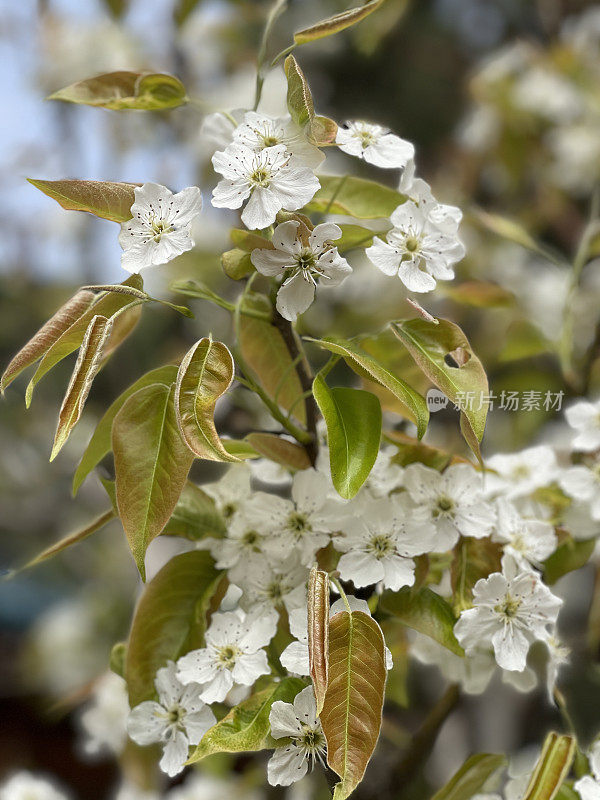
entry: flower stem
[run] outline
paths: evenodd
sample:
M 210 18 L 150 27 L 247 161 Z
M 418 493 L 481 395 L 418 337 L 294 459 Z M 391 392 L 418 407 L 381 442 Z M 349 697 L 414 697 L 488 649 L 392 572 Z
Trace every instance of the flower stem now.
M 264 81 L 264 64 L 266 59 L 269 36 L 276 21 L 280 15 L 284 12 L 287 5 L 287 0 L 276 0 L 269 13 L 266 22 L 257 59 L 257 73 L 255 95 L 254 110 L 256 111 L 260 102 Z

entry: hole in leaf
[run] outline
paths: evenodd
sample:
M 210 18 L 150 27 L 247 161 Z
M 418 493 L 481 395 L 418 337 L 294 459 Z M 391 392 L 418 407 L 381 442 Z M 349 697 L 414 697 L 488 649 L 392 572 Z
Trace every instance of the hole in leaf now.
M 468 351 L 461 347 L 457 347 L 456 349 L 447 353 L 444 358 L 445 363 L 452 368 L 461 368 L 468 362 L 472 355 Z

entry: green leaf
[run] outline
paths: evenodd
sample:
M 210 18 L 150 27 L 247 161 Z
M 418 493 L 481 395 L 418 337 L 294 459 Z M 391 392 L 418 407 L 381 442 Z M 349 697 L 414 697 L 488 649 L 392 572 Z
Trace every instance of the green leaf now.
M 110 670 L 124 679 L 125 679 L 125 673 L 127 650 L 127 644 L 124 642 L 118 642 L 112 647 L 109 660 L 109 666 Z
M 98 217 L 117 222 L 125 222 L 131 218 L 131 206 L 135 200 L 134 190 L 139 184 L 66 179 L 53 181 L 28 179 L 28 182 L 59 203 L 64 209 L 88 212 Z
M 456 639 L 453 629 L 456 622 L 456 618 L 450 606 L 440 595 L 428 588 L 422 588 L 415 592 L 409 587 L 405 587 L 398 592 L 394 593 L 385 593 L 380 602 L 381 609 L 391 614 L 403 624 L 428 636 L 457 655 L 464 656 L 464 651 Z
M 294 40 L 297 45 L 302 44 L 333 35 L 345 29 L 358 23 L 382 6 L 385 0 L 371 0 L 363 5 L 345 11 L 325 19 L 307 28 L 300 30 L 294 34 Z
M 206 551 L 195 550 L 174 556 L 145 588 L 135 612 L 127 649 L 126 672 L 130 703 L 132 707 L 145 700 L 152 699 L 155 694 L 154 679 L 158 669 L 165 666 L 168 660 L 176 660 L 188 650 L 203 646 L 206 623 L 205 617 L 209 602 L 223 573 L 215 569 L 213 560 Z
M 104 527 L 117 516 L 115 512 L 111 509 L 102 514 L 83 528 L 73 533 L 66 536 L 57 542 L 45 549 L 34 558 L 28 562 L 22 569 L 33 567 L 53 557 L 66 549 L 72 545 L 84 540 L 97 531 Z
M 472 607 L 473 587 L 479 579 L 488 577 L 491 573 L 500 571 L 502 550 L 499 544 L 492 542 L 489 538 L 477 539 L 469 537 L 461 539 L 454 549 L 451 567 L 451 581 L 453 593 L 453 610 L 458 615 L 463 610 Z
M 409 417 L 417 424 L 418 437 L 422 438 L 426 431 L 429 418 L 429 411 L 424 397 L 417 392 L 403 380 L 395 375 L 373 357 L 361 350 L 359 346 L 350 341 L 331 337 L 320 340 L 310 339 L 321 347 L 344 358 L 350 367 L 360 375 L 367 376 L 387 389 L 407 407 Z
M 221 538 L 225 535 L 226 529 L 225 521 L 217 510 L 214 500 L 197 486 L 188 481 L 181 494 L 171 517 L 163 531 L 163 535 L 171 535 L 186 538 L 192 541 L 198 541 L 206 536 Z
M 376 460 L 381 436 L 382 413 L 379 401 L 371 392 L 348 388 L 329 388 L 322 376 L 318 374 L 313 383 L 313 394 L 326 423 L 332 481 L 337 492 L 345 499 L 349 499 L 355 495 L 366 480 Z
M 501 308 L 515 305 L 516 299 L 513 293 L 494 283 L 473 280 L 454 285 L 439 284 L 438 288 L 441 294 L 460 304 L 477 308 Z
M 114 418 L 129 397 L 134 394 L 140 389 L 152 384 L 161 384 L 168 386 L 175 382 L 177 374 L 177 365 L 166 365 L 146 373 L 121 394 L 111 405 L 98 423 L 76 470 L 73 481 L 73 495 L 75 495 L 86 477 L 111 450 L 111 431 Z
M 27 368 L 35 363 L 46 354 L 55 342 L 76 322 L 81 318 L 90 307 L 94 300 L 94 294 L 90 291 L 80 290 L 61 307 L 42 327 L 34 336 L 11 360 L 3 374 L 0 383 L 0 387 L 3 394 L 8 386 Z
M 314 566 L 311 570 L 308 585 L 307 611 L 308 615 L 308 634 L 309 668 L 315 695 L 317 710 L 317 716 L 321 715 L 329 681 L 329 629 L 330 593 L 328 573 Z
M 226 451 L 215 428 L 214 413 L 216 402 L 228 389 L 233 379 L 234 371 L 234 364 L 232 356 L 226 345 L 220 342 L 213 342 L 210 337 L 205 337 L 196 342 L 184 357 L 179 368 L 176 382 L 174 399 L 177 424 L 184 441 L 197 458 L 215 461 L 235 462 L 240 460 Z
M 474 209 L 474 218 L 478 223 L 487 230 L 507 240 L 517 244 L 542 256 L 553 261 L 555 260 L 553 256 L 530 235 L 520 222 L 504 217 L 500 215 L 487 212 L 481 209 Z
M 463 412 L 470 424 L 477 441 L 481 442 L 484 433 L 489 402 L 488 397 L 488 383 L 485 371 L 479 359 L 475 355 L 465 335 L 459 327 L 448 320 L 440 319 L 437 325 L 422 319 L 412 319 L 393 324 L 393 330 L 405 346 L 426 376 L 453 402 L 463 408 Z M 447 362 L 450 358 L 458 366 L 452 366 Z M 471 403 L 465 402 L 470 396 L 472 399 Z
M 161 384 L 152 384 L 141 389 L 129 397 L 115 417 L 112 429 L 112 446 L 115 464 L 117 502 L 120 516 L 129 545 L 141 575 L 145 579 L 144 557 L 149 543 L 159 535 L 170 519 L 185 483 L 194 458 L 178 431 L 174 405 L 174 387 L 169 388 Z
M 307 135 L 310 141 L 316 145 L 326 145 L 336 141 L 337 125 L 334 121 L 324 117 L 316 117 L 312 95 L 306 79 L 302 70 L 293 56 L 289 54 L 284 63 L 284 69 L 287 79 L 287 105 L 291 118 L 299 127 L 307 129 Z
M 287 411 L 293 410 L 293 414 L 302 424 L 306 422 L 305 404 L 299 400 L 302 393 L 302 387 L 287 346 L 280 331 L 270 322 L 242 314 L 240 318 L 239 345 L 243 357 L 268 395 L 280 406 Z M 246 299 L 246 306 L 262 311 L 271 312 L 271 306 L 263 296 L 251 295 Z
M 232 229 L 230 233 L 230 237 L 235 246 L 247 253 L 251 253 L 255 249 L 274 249 L 272 241 L 263 236 L 259 233 L 255 231 L 244 230 L 240 229 Z
M 273 703 L 277 701 L 291 703 L 298 692 L 305 688 L 305 683 L 297 678 L 288 677 L 271 683 L 267 688 L 257 692 L 237 705 L 221 720 L 207 731 L 187 763 L 195 763 L 214 753 L 228 753 L 251 752 L 276 747 L 277 744 L 270 734 L 269 714 Z
M 104 74 L 77 82 L 53 93 L 47 99 L 87 105 L 115 110 L 162 110 L 177 107 L 188 101 L 184 86 L 176 77 L 167 74 L 143 72 L 117 71 Z
M 335 240 L 335 245 L 340 253 L 345 253 L 357 248 L 364 248 L 371 245 L 375 232 L 365 227 L 353 224 L 343 223 L 339 225 L 342 231 L 342 238 Z
M 26 390 L 25 399 L 26 407 L 30 406 L 35 386 L 54 366 L 81 346 L 88 327 L 94 316 L 99 315 L 110 319 L 118 312 L 127 307 L 137 308 L 138 300 L 125 294 L 110 292 L 97 294 L 93 302 L 46 350 Z M 131 286 L 138 288 L 142 288 L 142 278 L 137 274 L 129 277 L 122 285 Z M 113 333 L 105 349 L 105 358 L 115 349 L 114 327 Z M 116 342 L 122 341 L 122 331 L 118 328 Z
M 320 718 L 327 743 L 327 763 L 341 778 L 334 791 L 334 800 L 345 800 L 361 781 L 378 739 L 381 725 L 386 676 L 384 639 L 379 624 L 368 615 L 360 611 L 350 612 L 344 611 L 334 615 L 329 622 L 329 681 Z
M 100 368 L 104 350 L 111 334 L 112 324 L 106 317 L 97 315 L 92 320 L 86 331 L 79 353 L 60 411 L 50 461 L 54 460 L 68 439 L 71 432 L 79 420 L 89 393 L 92 383 Z
M 387 218 L 401 204 L 405 202 L 406 196 L 391 188 L 370 180 L 355 177 L 319 176 L 321 187 L 310 202 L 305 208 L 305 212 L 340 214 L 362 219 Z
M 505 755 L 480 753 L 469 757 L 463 765 L 453 776 L 448 783 L 433 796 L 432 800 L 468 800 L 481 791 L 492 776 L 508 764 Z
M 555 732 L 550 732 L 545 739 L 541 754 L 535 767 L 524 795 L 523 800 L 554 800 L 563 782 L 570 770 L 576 751 L 576 742 L 573 736 L 565 735 L 560 735 Z
M 246 436 L 246 440 L 257 453 L 285 467 L 296 470 L 303 470 L 311 467 L 311 462 L 304 447 L 296 443 L 275 434 L 265 433 L 251 433 Z
M 549 585 L 553 584 L 561 577 L 570 572 L 581 568 L 586 564 L 594 551 L 596 542 L 596 538 L 591 538 L 586 540 L 578 541 L 568 537 L 544 563 L 543 571 L 545 583 Z

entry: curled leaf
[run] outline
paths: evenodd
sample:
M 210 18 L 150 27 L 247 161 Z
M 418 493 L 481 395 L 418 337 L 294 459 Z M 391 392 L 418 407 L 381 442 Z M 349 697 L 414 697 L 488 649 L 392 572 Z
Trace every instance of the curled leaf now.
M 541 754 L 537 762 L 524 795 L 524 800 L 554 800 L 563 782 L 568 774 L 576 752 L 576 741 L 572 736 L 559 734 L 555 732 L 550 732 L 545 739 Z
M 294 42 L 299 45 L 322 38 L 333 35 L 361 21 L 382 6 L 385 0 L 371 0 L 363 5 L 345 11 L 325 19 L 309 27 L 299 31 L 294 34 Z
M 322 711 L 328 684 L 329 672 L 329 580 L 328 573 L 313 567 L 310 573 L 308 585 L 308 635 L 309 665 L 310 675 L 313 682 L 318 716 Z
M 111 333 L 112 321 L 103 316 L 95 316 L 86 331 L 72 375 L 60 410 L 56 432 L 50 460 L 51 462 L 61 450 L 79 419 L 86 401 L 93 381 L 100 368 L 104 350 Z
M 225 393 L 231 384 L 234 373 L 234 362 L 229 349 L 222 342 L 214 342 L 209 338 L 203 338 L 196 343 L 183 358 L 179 368 L 175 388 L 175 408 L 178 427 L 185 442 L 196 457 L 214 461 L 239 461 L 239 459 L 226 451 L 215 428 L 213 416 L 217 399 Z
M 68 179 L 52 181 L 32 179 L 27 181 L 50 197 L 57 201 L 64 209 L 88 212 L 98 217 L 117 222 L 124 222 L 131 218 L 131 206 L 135 200 L 134 190 L 139 184 L 116 182 L 105 182 L 86 180 L 74 180 Z
M 184 85 L 175 77 L 167 74 L 147 72 L 115 71 L 77 82 L 53 93 L 48 99 L 105 108 L 115 110 L 162 110 L 176 107 L 188 102 Z

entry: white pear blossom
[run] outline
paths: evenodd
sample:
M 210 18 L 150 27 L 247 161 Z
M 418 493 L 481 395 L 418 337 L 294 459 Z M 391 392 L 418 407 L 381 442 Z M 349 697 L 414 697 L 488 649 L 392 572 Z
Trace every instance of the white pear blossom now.
M 281 665 L 290 672 L 302 676 L 309 676 L 308 628 L 307 607 L 293 609 L 289 616 L 289 623 L 290 633 L 298 640 L 289 644 L 282 652 L 280 657 Z M 346 596 L 351 611 L 360 611 L 370 616 L 372 616 L 367 602 L 352 595 Z M 343 599 L 339 598 L 330 606 L 330 618 L 338 613 L 347 611 L 346 605 Z M 393 664 L 392 654 L 386 646 L 386 670 L 392 669 Z
M 93 688 L 90 702 L 80 716 L 79 723 L 85 735 L 83 749 L 85 753 L 93 755 L 107 752 L 117 756 L 122 750 L 127 738 L 127 719 L 130 711 L 126 688 L 124 679 L 112 672 L 106 672 L 96 683 Z
M 551 593 L 534 570 L 519 571 L 516 562 L 509 556 L 503 556 L 502 572 L 493 573 L 487 578 L 478 580 L 473 591 L 473 608 L 463 611 L 453 630 L 467 654 L 487 644 L 492 644 L 498 665 L 507 670 L 521 671 L 525 669 L 527 656 L 531 643 L 536 640 L 546 641 L 548 634 L 548 628 L 555 625 L 562 600 Z
M 251 259 L 258 272 L 267 276 L 284 278 L 277 295 L 277 309 L 284 318 L 293 321 L 310 306 L 314 299 L 316 285 L 336 287 L 352 272 L 350 265 L 338 252 L 332 241 L 342 237 L 342 230 L 335 223 L 323 223 L 316 226 L 313 231 L 302 230 L 298 221 L 291 220 L 280 224 L 276 227 L 272 237 L 273 249 L 256 249 L 252 251 Z
M 382 168 L 403 168 L 414 155 L 414 146 L 409 142 L 390 132 L 388 128 L 361 121 L 346 122 L 346 127 L 338 127 L 336 142 L 340 150 L 346 153 L 363 159 L 367 162 Z
M 559 477 L 559 484 L 566 494 L 575 499 L 589 504 L 590 515 L 593 520 L 600 520 L 600 462 L 589 466 L 583 465 L 577 465 L 569 468 Z
M 227 523 L 232 521 L 252 495 L 251 484 L 251 469 L 245 464 L 237 464 L 229 467 L 227 471 L 220 480 L 202 486 L 202 490 L 214 500 L 217 509 Z
M 253 613 L 276 617 L 282 607 L 286 608 L 288 615 L 295 608 L 306 604 L 306 583 L 308 575 L 308 569 L 300 563 L 297 553 L 293 552 L 284 561 L 271 563 L 264 557 L 254 553 L 237 564 L 229 573 L 230 579 L 242 588 L 243 592 L 240 602 L 242 608 Z
M 455 206 L 439 203 L 432 194 L 431 188 L 425 180 L 416 177 L 414 158 L 408 162 L 400 178 L 398 189 L 402 193 L 425 213 L 429 221 L 442 232 L 451 235 L 456 235 L 463 215 L 461 209 Z
M 435 288 L 437 280 L 450 280 L 455 276 L 452 266 L 463 258 L 465 250 L 456 233 L 447 232 L 430 219 L 425 208 L 418 207 L 412 200 L 407 200 L 394 211 L 390 217 L 393 227 L 387 234 L 387 243 L 378 237 L 374 237 L 373 245 L 365 250 L 371 262 L 387 276 L 398 276 L 408 289 L 415 292 L 428 292 Z M 444 221 L 445 217 L 440 211 L 440 219 Z
M 0 800 L 67 800 L 67 795 L 63 791 L 59 791 L 51 781 L 45 778 L 24 770 L 15 773 L 0 785 Z
M 600 401 L 590 402 L 585 400 L 576 403 L 568 408 L 565 412 L 565 416 L 568 423 L 576 432 L 572 444 L 574 450 L 586 452 L 591 452 L 600 449 Z
M 249 229 L 263 229 L 274 223 L 278 212 L 283 209 L 290 211 L 297 210 L 309 202 L 320 187 L 319 181 L 311 170 L 298 162 L 289 154 L 284 145 L 278 145 L 256 152 L 240 144 L 234 143 L 222 151 L 215 152 L 212 161 L 215 170 L 224 177 L 213 190 L 212 205 L 218 208 L 238 209 L 248 200 L 240 218 Z
M 591 775 L 586 775 L 575 782 L 574 788 L 583 800 L 600 800 L 600 738 L 596 738 L 589 750 L 588 757 L 590 767 Z
M 562 523 L 563 527 L 566 528 L 574 539 L 579 541 L 587 539 L 595 538 L 600 536 L 600 520 L 593 519 L 591 515 L 591 511 L 589 503 L 579 501 L 575 501 L 563 512 Z
M 491 494 L 502 493 L 505 497 L 512 499 L 530 494 L 538 488 L 548 485 L 556 478 L 559 472 L 555 454 L 552 448 L 546 445 L 541 445 L 525 449 L 517 453 L 505 454 L 497 454 L 487 459 L 486 466 L 490 471 L 486 473 L 485 480 L 486 493 Z
M 415 564 L 412 557 L 432 550 L 436 532 L 432 522 L 414 516 L 404 497 L 398 498 L 366 498 L 354 506 L 356 513 L 345 521 L 343 531 L 334 541 L 334 546 L 343 553 L 337 566 L 342 580 L 352 581 L 357 588 L 382 582 L 383 587 L 397 591 L 403 586 L 413 585 Z
M 254 509 L 264 531 L 268 531 L 266 550 L 267 556 L 283 559 L 296 551 L 303 565 L 311 566 L 317 551 L 328 544 L 331 533 L 338 530 L 341 516 L 344 510 L 344 504 L 329 497 L 329 485 L 324 481 L 321 474 L 315 469 L 308 469 L 297 472 L 293 477 L 290 500 L 266 493 L 255 493 Z
M 316 759 L 323 763 L 326 750 L 326 740 L 316 712 L 316 702 L 312 686 L 308 686 L 296 695 L 292 704 L 281 701 L 274 702 L 271 708 L 269 719 L 271 728 L 271 734 L 274 739 L 288 738 L 290 743 L 276 749 L 267 766 L 268 782 L 272 785 L 288 786 L 304 777 Z
M 208 703 L 223 701 L 234 685 L 251 686 L 257 678 L 270 672 L 264 647 L 268 645 L 275 633 L 276 627 L 276 616 L 267 614 L 245 614 L 242 610 L 214 613 L 205 636 L 206 648 L 193 650 L 180 658 L 177 665 L 177 676 L 183 684 L 203 684 L 199 693 L 201 700 Z
M 550 704 L 555 702 L 554 694 L 559 672 L 561 667 L 569 663 L 570 649 L 561 643 L 557 637 L 555 632 L 551 631 L 548 635 L 545 641 L 548 651 L 548 657 L 546 665 L 546 686 Z
M 552 525 L 547 522 L 540 520 L 524 518 L 510 502 L 504 498 L 499 498 L 496 503 L 497 519 L 494 531 L 492 535 L 492 540 L 503 544 L 503 552 L 511 555 L 515 560 L 521 569 L 526 569 L 531 565 L 539 567 L 541 563 L 553 553 L 557 545 L 557 539 Z
M 127 728 L 130 738 L 138 744 L 145 745 L 160 742 L 163 746 L 163 755 L 159 764 L 161 770 L 171 777 L 180 773 L 183 769 L 188 757 L 189 744 L 197 745 L 205 732 L 216 723 L 216 718 L 200 697 L 202 687 L 196 683 L 189 682 L 185 685 L 177 679 L 177 666 L 170 661 L 167 666 L 157 671 L 155 685 L 158 695 L 158 701 L 145 701 L 133 708 L 129 716 Z
M 436 534 L 433 550 L 442 552 L 452 548 L 460 535 L 482 538 L 491 534 L 496 515 L 494 507 L 483 498 L 481 476 L 474 468 L 466 464 L 451 465 L 442 473 L 418 463 L 407 465 L 404 475 L 404 485 L 413 502 L 435 526 Z
M 165 187 L 155 183 L 146 183 L 134 189 L 135 201 L 131 207 L 132 219 L 122 223 L 119 241 L 124 252 L 121 257 L 121 266 L 133 274 L 144 268 L 167 263 L 182 253 L 191 249 L 194 243 L 191 236 L 192 221 L 200 214 L 202 207 L 202 199 L 200 191 L 197 187 L 189 187 L 175 194 Z

